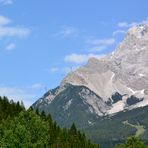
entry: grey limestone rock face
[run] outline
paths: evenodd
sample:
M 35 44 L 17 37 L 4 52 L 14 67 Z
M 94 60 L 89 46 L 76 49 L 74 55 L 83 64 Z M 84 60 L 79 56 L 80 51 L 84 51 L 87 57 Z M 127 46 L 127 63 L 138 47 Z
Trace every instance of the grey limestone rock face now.
M 137 91 L 142 92 L 141 94 L 143 95 L 147 95 L 148 83 L 148 38 L 148 26 L 146 25 L 140 25 L 129 29 L 129 30 L 124 40 L 115 51 L 114 54 L 112 54 L 110 62 L 111 64 L 111 68 L 116 74 L 117 72 L 117 79 L 121 79 L 126 85 L 127 87 L 132 93 Z M 118 64 L 114 64 L 117 63 L 118 61 Z
M 126 95 L 125 94 L 129 97 L 133 95 L 138 98 L 144 98 L 143 103 L 140 104 L 143 105 L 147 105 L 148 103 L 148 97 L 147 99 L 148 91 L 148 25 L 139 25 L 133 27 L 129 29 L 123 41 L 117 48 L 114 52 L 107 56 L 99 59 L 91 58 L 86 65 L 69 74 L 68 75 L 62 82 L 61 85 L 66 85 L 64 84 L 69 83 L 73 85 L 83 85 L 87 87 L 101 97 L 104 101 L 108 101 L 108 100 L 114 93 L 118 92 L 122 95 Z M 125 108 L 120 107 L 121 111 Z M 123 103 L 123 100 L 119 102 L 121 102 L 120 104 Z M 120 106 L 118 103 L 117 105 Z
M 95 58 L 91 58 L 86 65 L 81 67 L 74 71 L 70 73 L 64 78 L 56 92 L 54 94 L 50 92 L 50 94 L 43 98 L 49 100 L 48 103 L 52 102 L 56 96 L 63 91 L 68 84 L 75 86 L 83 86 L 87 88 L 92 91 L 96 95 L 103 99 L 97 101 L 97 97 L 92 97 L 93 95 L 87 97 L 87 92 L 81 92 L 80 97 L 85 98 L 84 102 L 91 106 L 92 110 L 100 116 L 106 114 L 112 114 L 116 113 L 125 109 L 132 109 L 134 108 L 148 105 L 148 25 L 141 25 L 135 26 L 129 29 L 125 36 L 124 40 L 119 45 L 115 51 L 108 55 L 102 58 L 97 59 Z M 118 95 L 114 97 L 116 101 L 112 100 L 113 96 L 118 93 Z M 120 99 L 116 98 L 120 96 Z M 102 112 L 99 112 L 100 108 Z M 106 103 L 109 102 L 109 104 Z M 122 95 L 122 100 L 121 98 Z M 102 103 L 102 108 L 101 106 Z

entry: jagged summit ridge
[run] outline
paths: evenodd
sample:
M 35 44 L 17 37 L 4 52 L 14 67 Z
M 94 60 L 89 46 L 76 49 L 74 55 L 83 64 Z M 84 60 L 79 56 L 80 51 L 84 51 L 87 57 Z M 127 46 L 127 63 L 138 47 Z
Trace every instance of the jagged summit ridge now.
M 88 112 L 92 114 L 96 114 L 99 116 L 103 116 L 109 114 L 113 114 L 126 109 L 126 110 L 148 105 L 148 24 L 143 24 L 145 25 L 140 25 L 130 28 L 126 34 L 124 39 L 115 50 L 113 53 L 106 56 L 98 59 L 94 58 L 89 59 L 87 64 L 68 74 L 62 81 L 59 87 L 54 91 L 56 92 L 49 91 L 47 95 L 42 97 L 35 105 L 43 108 L 45 105 L 47 110 L 49 105 L 53 103 L 55 106 L 57 98 L 62 98 L 69 101 L 63 106 L 68 106 L 66 104 L 70 104 L 67 110 L 72 110 L 71 106 L 76 98 L 72 98 L 69 92 L 74 93 L 78 93 L 78 97 L 85 105 L 85 109 L 87 105 Z M 84 91 L 81 91 L 77 88 L 80 88 Z M 65 96 L 66 93 L 69 96 Z
M 126 94 L 129 98 L 132 94 L 133 95 L 139 98 L 143 98 L 147 99 L 145 101 L 147 105 L 148 92 L 148 25 L 144 24 L 146 25 L 141 25 L 135 26 L 129 29 L 123 41 L 112 54 L 108 55 L 107 56 L 100 59 L 91 58 L 85 66 L 81 67 L 75 71 L 71 73 L 65 78 L 64 79 L 61 84 L 64 85 L 67 83 L 69 83 L 73 85 L 83 85 L 87 87 L 101 97 L 104 101 L 108 101 L 109 98 L 116 92 L 118 92 L 123 95 Z
M 135 26 L 129 29 L 127 33 L 127 35 L 132 35 L 136 37 L 137 38 L 145 38 L 146 40 L 145 36 L 146 38 L 148 35 L 148 24 L 142 24 Z

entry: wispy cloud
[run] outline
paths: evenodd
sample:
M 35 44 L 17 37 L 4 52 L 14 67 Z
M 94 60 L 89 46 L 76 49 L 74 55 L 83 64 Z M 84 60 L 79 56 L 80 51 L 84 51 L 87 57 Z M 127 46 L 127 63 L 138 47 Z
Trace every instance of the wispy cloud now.
M 50 68 L 46 71 L 53 73 L 58 71 L 60 69 L 57 67 L 53 67 L 51 68 Z
M 119 22 L 118 25 L 118 27 L 125 28 L 127 28 L 132 27 L 137 25 L 137 22 L 127 23 L 129 22 Z
M 128 28 L 141 24 L 148 24 L 148 18 L 146 18 L 146 19 L 140 22 L 130 22 L 130 23 L 125 21 L 121 22 L 118 23 L 118 27 L 123 28 Z
M 80 67 L 78 66 L 65 66 L 63 67 L 55 67 L 49 68 L 47 71 L 50 73 L 54 73 L 52 74 L 57 73 L 66 74 L 77 69 L 78 68 Z M 55 70 L 54 71 L 54 69 L 55 69 Z
M 70 72 L 75 69 L 77 68 L 67 67 L 69 66 L 61 68 L 61 71 L 66 74 Z
M 93 57 L 98 58 L 100 58 L 104 56 L 104 55 L 89 54 L 78 54 L 75 53 L 65 56 L 64 60 L 66 61 L 64 62 L 68 62 L 77 64 L 81 64 L 87 62 L 89 58 Z
M 8 18 L 1 15 L 0 16 L 0 38 L 7 37 L 17 37 L 22 38 L 27 36 L 28 34 L 29 36 L 30 30 L 30 29 L 23 27 L 15 26 L 11 26 L 11 22 L 13 22 Z
M 11 21 L 10 19 L 5 17 L 1 15 L 0 16 L 0 26 L 6 25 L 12 22 Z
M 13 43 L 11 43 L 7 45 L 5 49 L 8 51 L 10 51 L 16 48 L 16 45 Z
M 30 32 L 30 30 L 28 28 L 16 27 L 0 26 L 0 38 L 7 37 L 17 37 L 22 38 L 27 36 Z
M 108 38 L 104 39 L 91 39 L 87 40 L 87 43 L 91 45 L 92 46 L 89 50 L 92 52 L 98 51 L 102 51 L 109 47 L 110 46 L 114 44 L 115 44 L 116 40 L 113 38 Z
M 90 44 L 95 45 L 111 45 L 115 43 L 115 39 L 113 38 L 108 38 L 106 39 L 93 39 L 86 41 Z
M 13 99 L 14 101 L 18 101 L 22 100 L 24 103 L 27 109 L 30 105 L 31 105 L 34 98 L 35 98 L 37 97 L 33 94 L 23 89 L 18 88 L 14 87 L 6 87 L 0 86 L 0 96 L 7 96 L 9 99 Z
M 62 29 L 58 32 L 53 35 L 57 36 L 68 37 L 73 37 L 78 35 L 79 33 L 78 29 L 70 26 L 65 26 L 67 27 L 62 27 Z
M 125 34 L 126 31 L 124 30 L 117 30 L 113 32 L 113 36 L 115 36 L 119 34 Z
M 100 46 L 102 45 L 98 46 L 94 46 L 89 49 L 90 53 L 91 52 L 103 51 L 108 47 L 104 45 Z
M 36 83 L 34 84 L 28 88 L 35 89 L 40 89 L 45 88 L 45 85 L 44 85 L 40 83 Z
M 0 0 L 0 3 L 4 5 L 8 5 L 13 4 L 13 0 Z
M 45 85 L 40 83 L 35 83 L 29 86 L 20 87 L 6 86 L 0 84 L 0 96 L 6 96 L 10 99 L 13 99 L 15 101 L 21 101 L 21 100 L 23 101 L 26 108 L 30 107 L 30 105 L 32 105 L 36 100 L 36 99 L 40 97 L 39 94 L 40 96 L 40 92 L 42 96 L 43 92 L 44 90 L 45 92 Z
M 68 67 L 64 67 L 63 66 L 62 71 L 66 74 L 70 72 L 74 71 L 80 67 L 81 66 L 72 66 L 70 67 L 66 66 Z

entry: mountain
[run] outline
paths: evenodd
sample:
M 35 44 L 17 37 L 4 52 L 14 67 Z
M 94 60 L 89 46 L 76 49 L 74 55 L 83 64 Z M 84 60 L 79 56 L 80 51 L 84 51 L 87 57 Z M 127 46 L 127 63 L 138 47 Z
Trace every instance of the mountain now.
M 121 143 L 128 137 L 131 136 L 135 136 L 141 138 L 148 146 L 148 118 L 147 114 L 148 110 L 148 106 L 144 106 L 146 107 L 141 107 L 130 110 L 124 111 L 125 112 L 122 111 L 117 114 L 113 116 L 107 116 L 97 119 L 93 126 L 88 126 L 87 128 L 83 129 L 88 137 L 89 138 L 94 142 L 99 144 L 101 148 L 113 148 L 116 144 Z
M 148 105 L 148 67 L 148 25 L 140 25 L 129 29 L 123 41 L 114 52 L 101 59 L 96 59 L 94 58 L 90 59 L 86 65 L 71 73 L 62 81 L 61 85 L 63 86 L 67 83 L 77 86 L 81 85 L 87 87 L 104 100 L 104 102 L 110 102 L 110 107 L 106 109 L 106 114 L 112 114 L 118 112 L 127 108 L 133 108 Z M 115 102 L 110 97 L 116 93 L 122 94 L 122 99 Z M 129 105 L 127 101 L 129 100 L 130 98 L 130 102 L 136 102 Z
M 114 140 L 118 139 L 121 135 L 123 131 L 125 137 L 129 135 L 134 133 L 136 129 L 127 125 L 122 124 L 129 122 L 125 122 L 128 118 L 121 119 L 126 116 L 132 118 L 133 113 L 136 109 L 136 111 L 144 112 L 142 109 L 148 108 L 148 24 L 143 24 L 130 28 L 126 34 L 124 39 L 114 51 L 110 54 L 102 58 L 90 58 L 87 64 L 70 73 L 62 80 L 61 84 L 57 88 L 50 90 L 32 105 L 33 108 L 42 111 L 44 110 L 47 114 L 50 113 L 53 117 L 55 121 L 63 127 L 69 127 L 74 122 L 76 123 L 77 127 L 87 132 L 91 139 L 102 138 L 98 136 L 101 132 L 97 134 L 92 134 L 92 132 L 102 130 L 104 129 L 104 133 L 108 130 L 109 139 Z M 119 132 L 115 131 L 116 127 L 120 128 Z M 133 120 L 137 121 L 135 124 L 139 123 L 134 115 L 135 118 Z M 145 113 L 143 117 L 147 118 Z M 113 129 L 115 130 L 110 131 L 109 128 Z M 126 132 L 127 128 L 129 132 Z M 128 115 L 131 113 L 130 117 Z M 104 127 L 109 127 L 105 129 Z

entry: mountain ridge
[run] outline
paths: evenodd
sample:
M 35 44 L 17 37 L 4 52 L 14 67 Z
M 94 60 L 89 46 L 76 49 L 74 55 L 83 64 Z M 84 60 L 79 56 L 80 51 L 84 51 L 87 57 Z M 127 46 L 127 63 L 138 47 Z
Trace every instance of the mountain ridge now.
M 133 122 L 136 121 L 140 123 L 135 114 L 133 113 L 141 114 L 141 116 L 147 120 L 145 110 L 148 106 L 148 25 L 139 25 L 133 27 L 128 30 L 124 39 L 115 50 L 110 54 L 98 59 L 94 58 L 89 59 L 87 64 L 81 67 L 70 73 L 63 79 L 58 87 L 54 89 L 50 90 L 46 93 L 38 100 L 31 106 L 35 109 L 38 109 L 40 112 L 44 110 L 46 114 L 50 113 L 55 121 L 62 127 L 68 127 L 74 122 L 77 126 L 77 127 L 83 131 L 85 131 L 90 138 L 96 142 L 100 139 L 104 140 L 105 137 L 101 137 L 103 132 L 107 139 L 107 140 L 112 139 L 112 141 L 119 141 L 128 136 L 133 135 L 136 129 L 133 129 L 133 127 L 127 127 L 127 125 L 123 125 L 123 122 L 127 120 L 126 116 L 130 114 L 129 118 L 132 118 L 132 122 L 128 122 L 134 125 L 138 124 Z M 146 130 L 144 138 L 146 137 L 148 138 L 147 134 L 148 128 L 144 119 L 144 124 L 140 124 L 145 126 Z M 116 131 L 117 126 L 120 132 Z M 138 118 L 143 121 L 139 115 Z M 127 128 L 130 131 L 126 132 Z M 96 130 L 99 133 L 95 133 Z M 123 133 L 123 136 L 120 134 Z

